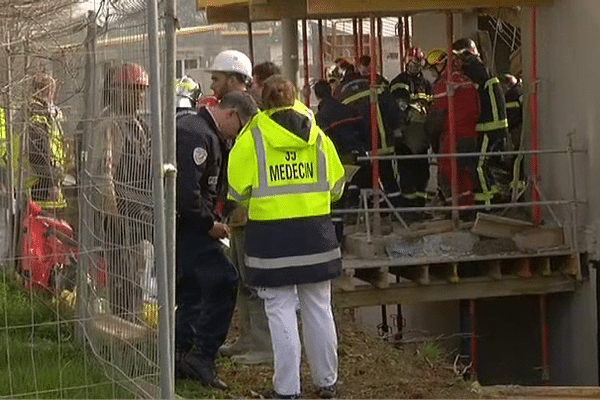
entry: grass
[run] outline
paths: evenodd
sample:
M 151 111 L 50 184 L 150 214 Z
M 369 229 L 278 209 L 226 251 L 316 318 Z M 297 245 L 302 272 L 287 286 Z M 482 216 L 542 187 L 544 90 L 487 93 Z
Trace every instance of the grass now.
M 86 362 L 83 350 L 77 347 L 73 341 L 72 323 L 73 311 L 45 293 L 29 292 L 6 278 L 0 284 L 0 397 L 13 398 L 126 398 L 131 397 L 130 393 L 107 378 L 103 369 Z

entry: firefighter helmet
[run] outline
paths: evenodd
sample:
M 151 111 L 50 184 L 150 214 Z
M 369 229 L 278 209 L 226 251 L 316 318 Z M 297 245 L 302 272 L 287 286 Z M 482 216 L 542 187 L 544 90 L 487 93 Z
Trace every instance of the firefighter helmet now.
M 201 94 L 201 90 L 200 86 L 196 81 L 191 78 L 187 76 L 184 76 L 178 80 L 175 87 L 177 106 L 180 107 L 189 108 L 193 108 Z
M 406 62 L 407 64 L 412 61 L 417 63 L 423 65 L 425 58 L 423 51 L 418 47 L 413 47 L 411 48 L 410 48 L 406 56 Z
M 133 63 L 126 63 L 118 67 L 114 72 L 113 85 L 119 87 L 136 87 L 147 88 L 149 85 L 149 76 L 145 69 L 140 65 Z
M 473 56 L 479 57 L 480 55 L 475 42 L 469 38 L 461 38 L 454 42 L 452 46 L 452 50 L 454 54 L 459 55 L 464 55 L 469 54 Z
M 252 81 L 252 64 L 249 58 L 242 52 L 235 50 L 224 50 L 216 56 L 212 65 L 207 71 L 210 72 L 220 72 L 237 73 L 245 76 L 248 80 Z
M 508 88 L 510 89 L 511 88 L 518 84 L 518 80 L 514 75 L 510 74 L 506 73 L 508 74 L 502 74 L 499 78 L 500 82 Z
M 426 58 L 426 63 L 430 66 L 434 66 L 440 64 L 445 63 L 447 58 L 447 52 L 442 49 L 432 49 L 428 54 Z

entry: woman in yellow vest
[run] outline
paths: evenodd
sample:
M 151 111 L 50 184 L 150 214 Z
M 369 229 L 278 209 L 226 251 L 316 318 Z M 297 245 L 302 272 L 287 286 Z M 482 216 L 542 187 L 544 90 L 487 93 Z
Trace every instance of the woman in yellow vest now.
M 274 398 L 300 398 L 300 364 L 301 350 L 295 308 L 299 305 L 303 326 L 303 338 L 313 381 L 323 398 L 330 398 L 336 395 L 337 371 L 337 337 L 332 313 L 330 280 L 341 274 L 341 252 L 331 220 L 331 202 L 340 198 L 343 190 L 344 170 L 332 142 L 316 124 L 313 113 L 296 99 L 296 92 L 292 83 L 278 74 L 265 80 L 262 96 L 264 111 L 259 112 L 240 134 L 229 156 L 228 176 L 230 188 L 229 197 L 248 208 L 248 222 L 246 228 L 245 254 L 247 269 L 245 276 L 247 285 L 257 287 L 258 294 L 264 301 L 273 343 L 274 361 L 273 390 L 267 396 Z

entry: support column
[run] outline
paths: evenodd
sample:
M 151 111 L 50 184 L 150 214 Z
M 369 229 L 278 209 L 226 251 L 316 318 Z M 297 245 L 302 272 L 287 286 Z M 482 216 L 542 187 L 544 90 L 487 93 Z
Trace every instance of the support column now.
M 284 77 L 292 81 L 297 87 L 297 75 L 299 62 L 298 57 L 298 38 L 297 19 L 285 18 L 281 20 L 282 26 L 282 73 Z

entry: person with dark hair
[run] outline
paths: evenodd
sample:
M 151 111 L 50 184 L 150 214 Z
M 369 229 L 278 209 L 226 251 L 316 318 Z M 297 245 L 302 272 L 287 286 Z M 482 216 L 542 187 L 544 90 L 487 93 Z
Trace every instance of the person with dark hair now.
M 177 278 L 178 305 L 176 319 L 176 373 L 178 377 L 196 379 L 208 386 L 223 389 L 228 387 L 217 375 L 215 369 L 215 358 L 219 348 L 224 342 L 230 325 L 235 305 L 238 279 L 238 273 L 224 252 L 221 240 L 229 238 L 229 227 L 222 220 L 217 208 L 217 202 L 226 185 L 225 164 L 229 139 L 233 140 L 258 110 L 250 94 L 236 91 L 225 94 L 217 105 L 203 108 L 196 114 L 184 115 L 177 120 Z
M 331 138 L 344 165 L 355 165 L 357 156 L 365 156 L 365 151 L 359 139 L 363 129 L 363 118 L 357 111 L 333 98 L 331 91 L 331 87 L 327 81 L 319 80 L 314 85 L 313 89 L 319 102 L 317 111 L 315 115 L 317 125 Z M 348 185 L 343 197 L 335 206 L 345 208 L 357 208 L 359 203 L 359 175 L 352 180 Z M 341 244 L 343 237 L 343 219 L 341 215 L 333 215 L 332 219 L 335 226 L 338 239 Z
M 300 370 L 301 348 L 296 311 L 297 304 L 300 310 L 305 350 L 311 370 L 312 379 L 323 399 L 335 397 L 338 371 L 337 338 L 331 303 L 331 280 L 341 274 L 341 253 L 330 216 L 331 202 L 341 198 L 344 185 L 344 170 L 333 144 L 316 124 L 312 112 L 297 99 L 294 85 L 279 74 L 265 80 L 262 97 L 264 109 L 247 125 L 239 136 L 229 156 L 228 176 L 229 180 L 229 197 L 248 209 L 248 221 L 246 229 L 247 284 L 257 287 L 258 294 L 264 301 L 273 343 L 274 363 L 273 390 L 264 395 L 269 398 L 300 398 Z
M 252 65 L 250 59 L 242 52 L 235 50 L 225 50 L 218 54 L 215 58 L 211 67 L 205 71 L 211 73 L 211 79 L 212 83 L 210 87 L 217 99 L 221 99 L 226 94 L 233 91 L 245 91 L 250 87 L 252 79 Z
M 253 77 L 252 86 L 249 91 L 259 106 L 261 108 L 261 97 L 263 85 L 264 81 L 272 75 L 281 74 L 281 70 L 277 65 L 269 61 L 268 61 L 255 65 L 253 69 Z

